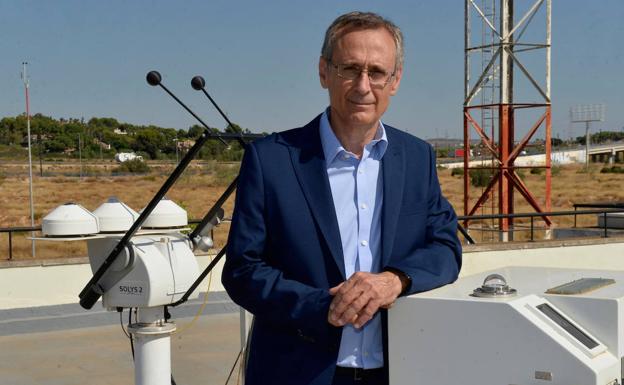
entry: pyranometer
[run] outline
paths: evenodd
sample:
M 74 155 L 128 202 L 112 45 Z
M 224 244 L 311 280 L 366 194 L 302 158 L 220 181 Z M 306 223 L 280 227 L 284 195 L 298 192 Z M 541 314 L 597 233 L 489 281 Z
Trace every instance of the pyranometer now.
M 73 203 L 67 203 L 58 207 L 43 218 L 42 223 L 42 232 L 44 236 L 51 237 L 83 236 L 96 234 L 100 231 L 98 218 L 92 213 L 80 205 Z
M 128 230 L 139 216 L 138 213 L 115 197 L 110 197 L 108 201 L 99 206 L 93 213 L 98 218 L 100 226 L 100 231 L 107 233 L 124 232 Z

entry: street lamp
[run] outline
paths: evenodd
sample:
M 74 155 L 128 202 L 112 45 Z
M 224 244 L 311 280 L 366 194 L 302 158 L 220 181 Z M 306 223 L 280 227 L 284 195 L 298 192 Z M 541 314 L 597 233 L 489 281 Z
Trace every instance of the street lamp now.
M 590 128 L 590 122 L 600 121 L 604 121 L 605 117 L 605 111 L 606 109 L 604 104 L 594 104 L 590 105 L 579 105 L 575 106 L 570 109 L 570 121 L 573 123 L 585 123 L 586 151 L 586 157 L 585 161 L 586 165 L 586 170 L 589 166 L 590 152 L 590 136 L 589 132 Z

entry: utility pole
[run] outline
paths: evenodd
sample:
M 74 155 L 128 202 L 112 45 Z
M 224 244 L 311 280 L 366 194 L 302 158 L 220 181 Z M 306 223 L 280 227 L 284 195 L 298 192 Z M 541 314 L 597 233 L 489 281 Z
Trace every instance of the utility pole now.
M 82 179 L 82 164 L 81 147 L 82 147 L 81 136 L 82 135 L 78 134 L 78 143 L 79 161 L 79 177 L 81 181 Z
M 25 90 L 26 111 L 27 127 L 28 152 L 29 170 L 29 191 L 30 205 L 31 227 L 35 227 L 34 218 L 34 210 L 33 187 L 32 162 L 31 140 L 30 119 L 29 96 L 29 80 L 26 67 L 28 63 L 24 61 L 22 64 L 23 68 L 21 76 L 24 84 Z M 34 258 L 36 255 L 36 249 L 35 242 L 32 238 L 32 257 Z M 34 238 L 36 233 L 34 231 L 30 234 Z

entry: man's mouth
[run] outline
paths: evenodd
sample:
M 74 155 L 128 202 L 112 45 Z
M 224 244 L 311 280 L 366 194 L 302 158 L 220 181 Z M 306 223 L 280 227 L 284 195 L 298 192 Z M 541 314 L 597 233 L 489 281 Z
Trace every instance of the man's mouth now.
M 351 103 L 358 106 L 367 106 L 372 105 L 375 103 L 369 102 L 364 102 L 354 101 L 350 100 L 350 104 Z

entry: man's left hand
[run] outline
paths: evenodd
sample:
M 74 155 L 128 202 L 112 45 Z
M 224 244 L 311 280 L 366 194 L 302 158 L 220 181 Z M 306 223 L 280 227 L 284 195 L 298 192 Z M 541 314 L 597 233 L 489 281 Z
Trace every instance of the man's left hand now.
M 403 289 L 402 281 L 396 273 L 386 271 L 378 274 L 363 272 L 357 272 L 351 276 L 348 280 L 330 289 L 330 294 L 334 295 L 328 315 L 328 322 L 334 326 L 341 327 L 350 323 L 358 329 L 371 319 L 380 308 L 390 308 Z

